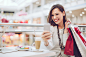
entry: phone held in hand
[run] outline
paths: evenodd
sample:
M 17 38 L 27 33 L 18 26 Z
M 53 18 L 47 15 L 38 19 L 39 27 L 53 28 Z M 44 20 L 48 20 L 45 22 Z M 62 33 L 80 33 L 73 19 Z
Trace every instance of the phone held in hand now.
M 44 24 L 44 31 L 49 31 L 50 33 L 50 24 L 48 23 L 46 24 Z M 46 38 L 49 39 L 51 38 Z M 46 33 L 45 32 L 45 34 L 46 34 Z

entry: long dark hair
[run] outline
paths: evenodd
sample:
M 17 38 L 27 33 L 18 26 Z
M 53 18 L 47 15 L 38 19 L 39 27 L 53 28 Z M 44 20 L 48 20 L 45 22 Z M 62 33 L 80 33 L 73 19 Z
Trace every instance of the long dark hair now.
M 63 11 L 65 11 L 63 6 L 59 4 L 54 5 L 52 6 L 48 16 L 47 21 L 49 23 L 53 26 L 57 26 L 57 24 L 55 24 L 54 20 L 53 22 L 51 15 L 52 17 L 52 10 L 56 8 L 58 8 L 63 14 Z M 63 15 L 63 23 L 65 27 L 66 17 L 66 13 L 64 17 Z

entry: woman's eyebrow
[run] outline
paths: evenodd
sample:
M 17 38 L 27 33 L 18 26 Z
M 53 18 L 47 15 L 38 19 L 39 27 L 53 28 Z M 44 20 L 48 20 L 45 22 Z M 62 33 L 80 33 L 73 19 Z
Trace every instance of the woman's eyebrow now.
M 60 13 L 55 13 L 55 14 L 59 14 Z M 50 14 L 53 15 L 54 15 L 54 14 Z

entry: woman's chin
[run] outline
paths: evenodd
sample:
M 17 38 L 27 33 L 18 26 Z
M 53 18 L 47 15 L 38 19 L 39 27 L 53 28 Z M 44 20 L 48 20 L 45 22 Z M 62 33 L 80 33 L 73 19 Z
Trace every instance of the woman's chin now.
M 54 22 L 57 24 L 59 24 L 59 22 Z

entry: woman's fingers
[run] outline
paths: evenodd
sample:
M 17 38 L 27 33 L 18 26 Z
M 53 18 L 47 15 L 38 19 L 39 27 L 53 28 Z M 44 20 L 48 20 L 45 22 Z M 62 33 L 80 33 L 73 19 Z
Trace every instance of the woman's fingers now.
M 51 33 L 45 33 L 44 35 L 45 37 L 51 35 Z
M 48 39 L 53 36 L 47 36 L 44 38 Z
M 44 36 L 41 38 L 49 38 L 53 36 L 50 35 L 46 35 L 48 36 Z
M 72 23 L 71 22 L 69 19 L 65 22 L 65 28 L 68 28 L 68 25 Z
M 72 22 L 68 19 L 67 22 L 69 24 Z
M 71 23 L 69 22 L 65 22 L 65 25 L 69 25 Z
M 69 18 L 67 21 L 67 22 L 71 22 Z
M 42 39 L 45 41 L 46 41 L 50 39 L 50 37 L 53 37 L 51 36 L 46 36 L 46 37 Z
M 49 31 L 45 31 L 41 34 L 43 35 L 47 33 L 51 33 Z
M 42 38 L 45 42 L 46 41 L 50 39 L 50 37 L 52 37 L 50 32 L 48 31 L 44 31 L 42 34 Z
M 51 35 L 51 33 L 47 33 L 43 35 L 42 34 L 42 38 L 44 38 Z

